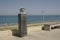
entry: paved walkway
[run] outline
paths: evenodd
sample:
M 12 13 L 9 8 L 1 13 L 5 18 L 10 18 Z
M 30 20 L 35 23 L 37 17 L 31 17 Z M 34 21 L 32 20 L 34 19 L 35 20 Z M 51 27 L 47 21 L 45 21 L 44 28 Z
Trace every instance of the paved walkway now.
M 5 38 L 0 38 L 0 40 L 60 40 L 60 29 L 54 29 L 50 31 L 39 30 L 30 32 L 28 32 L 28 35 L 22 38 L 14 36 L 12 36 Z M 36 29 L 35 28 L 35 30 L 36 30 Z

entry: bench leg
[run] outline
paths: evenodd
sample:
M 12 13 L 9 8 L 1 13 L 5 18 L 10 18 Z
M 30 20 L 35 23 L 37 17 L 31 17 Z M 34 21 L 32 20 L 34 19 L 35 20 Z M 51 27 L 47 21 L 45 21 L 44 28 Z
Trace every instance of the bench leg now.
M 50 31 L 51 30 L 51 26 L 46 26 L 45 25 L 44 30 Z
M 51 31 L 51 27 L 50 25 L 50 30 L 48 31 Z

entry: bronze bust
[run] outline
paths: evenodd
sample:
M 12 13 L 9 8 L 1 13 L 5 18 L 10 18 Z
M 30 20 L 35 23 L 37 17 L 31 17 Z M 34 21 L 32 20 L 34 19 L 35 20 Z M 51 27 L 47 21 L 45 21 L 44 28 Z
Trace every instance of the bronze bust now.
M 25 8 L 21 8 L 20 11 L 20 12 L 24 12 L 25 10 Z

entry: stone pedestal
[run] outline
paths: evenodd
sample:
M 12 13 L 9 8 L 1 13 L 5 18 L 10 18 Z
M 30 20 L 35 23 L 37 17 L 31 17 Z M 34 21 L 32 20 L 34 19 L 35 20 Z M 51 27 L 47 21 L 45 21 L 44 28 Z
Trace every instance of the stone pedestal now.
M 25 14 L 18 14 L 18 27 L 19 33 L 19 37 L 23 37 L 23 36 L 27 35 L 27 15 Z

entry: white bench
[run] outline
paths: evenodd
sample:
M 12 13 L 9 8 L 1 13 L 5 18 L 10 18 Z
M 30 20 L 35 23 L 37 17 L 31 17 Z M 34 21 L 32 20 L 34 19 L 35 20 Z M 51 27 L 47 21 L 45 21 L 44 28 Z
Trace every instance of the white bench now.
M 60 24 L 44 24 L 43 29 L 46 30 L 50 31 L 51 29 L 56 27 L 60 27 Z

